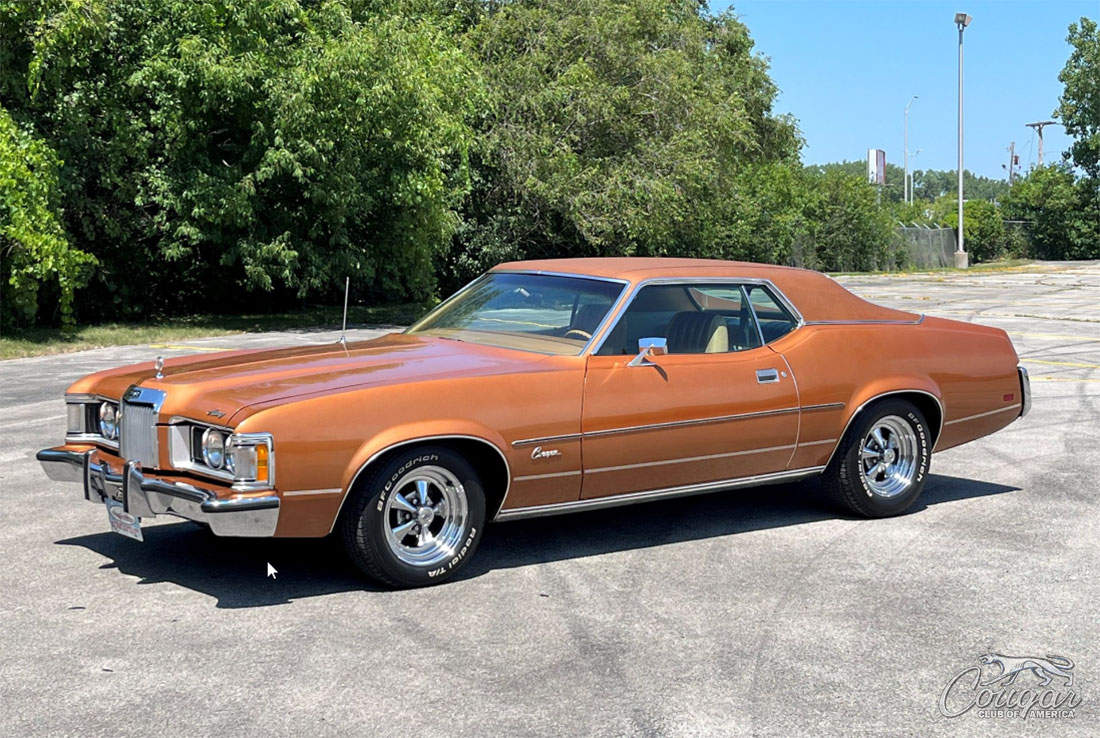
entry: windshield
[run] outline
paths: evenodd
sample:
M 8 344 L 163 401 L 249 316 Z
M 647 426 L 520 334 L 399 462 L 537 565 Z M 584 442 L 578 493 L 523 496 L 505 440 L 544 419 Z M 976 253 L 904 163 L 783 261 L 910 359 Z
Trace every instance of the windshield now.
M 615 303 L 624 288 L 622 283 L 578 277 L 499 272 L 490 272 L 477 280 L 469 287 L 441 305 L 409 329 L 406 333 L 433 336 L 488 345 L 559 355 L 579 355 Z

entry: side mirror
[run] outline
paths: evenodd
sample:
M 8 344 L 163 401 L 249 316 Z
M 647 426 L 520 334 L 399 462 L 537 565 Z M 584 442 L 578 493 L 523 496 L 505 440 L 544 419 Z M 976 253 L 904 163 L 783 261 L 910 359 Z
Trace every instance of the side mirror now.
M 663 337 L 648 337 L 639 339 L 638 343 L 639 351 L 636 357 L 629 362 L 627 366 L 635 366 L 650 365 L 654 363 L 648 360 L 651 357 L 666 355 L 668 353 L 667 346 L 667 339 Z

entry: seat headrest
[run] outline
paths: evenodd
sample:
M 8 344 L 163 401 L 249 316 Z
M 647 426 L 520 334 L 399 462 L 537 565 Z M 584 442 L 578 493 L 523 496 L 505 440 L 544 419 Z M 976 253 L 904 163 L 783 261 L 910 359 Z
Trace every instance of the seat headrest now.
M 683 311 L 675 314 L 670 322 L 667 338 L 669 353 L 723 353 L 729 350 L 728 331 L 725 320 L 720 314 L 697 311 Z
M 593 303 L 580 306 L 573 318 L 570 328 L 581 330 L 590 334 L 594 333 L 600 322 L 609 310 L 609 306 L 596 303 Z

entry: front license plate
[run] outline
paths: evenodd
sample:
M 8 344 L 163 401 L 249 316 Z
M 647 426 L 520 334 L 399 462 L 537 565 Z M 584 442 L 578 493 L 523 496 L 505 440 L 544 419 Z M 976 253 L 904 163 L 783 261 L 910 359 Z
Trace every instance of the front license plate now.
M 124 510 L 123 503 L 107 498 L 105 502 L 112 531 L 135 540 L 143 542 L 143 536 L 140 524 L 140 518 L 132 515 Z

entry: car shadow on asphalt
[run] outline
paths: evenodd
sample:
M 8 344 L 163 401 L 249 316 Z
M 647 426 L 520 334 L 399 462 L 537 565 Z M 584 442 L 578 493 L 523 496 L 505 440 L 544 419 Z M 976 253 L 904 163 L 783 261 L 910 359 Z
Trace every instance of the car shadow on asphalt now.
M 490 526 L 476 554 L 452 586 L 491 571 L 684 542 L 848 517 L 825 501 L 819 480 L 711 494 L 562 516 L 547 517 Z M 144 545 L 107 531 L 58 541 L 58 545 L 84 547 L 110 560 L 99 568 L 117 568 L 121 573 L 139 578 L 138 584 L 169 582 L 216 598 L 218 608 L 265 607 L 305 598 L 350 591 L 388 595 L 393 593 L 371 584 L 347 561 L 336 539 L 264 539 L 218 538 L 193 523 L 154 524 L 144 530 Z M 910 514 L 917 514 L 928 506 L 1016 491 L 1016 487 L 942 475 L 931 475 L 919 503 Z M 278 570 L 274 578 L 266 576 L 269 561 Z

